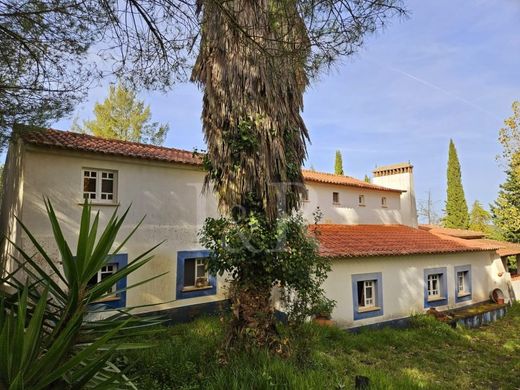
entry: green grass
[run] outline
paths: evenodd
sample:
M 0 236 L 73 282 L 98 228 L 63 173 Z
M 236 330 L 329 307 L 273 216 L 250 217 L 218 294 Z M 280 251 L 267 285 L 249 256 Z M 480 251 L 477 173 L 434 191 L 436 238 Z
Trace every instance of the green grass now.
M 126 355 L 133 366 L 130 374 L 138 374 L 140 378 L 136 382 L 141 389 L 279 389 L 348 389 L 353 387 L 356 375 L 368 376 L 373 389 L 520 389 L 520 304 L 516 304 L 505 318 L 490 325 L 475 330 L 453 329 L 428 317 L 422 316 L 414 317 L 411 328 L 403 330 L 394 329 L 368 330 L 353 334 L 334 328 L 321 327 L 313 324 L 306 326 L 303 334 L 294 343 L 292 357 L 285 359 L 271 355 L 263 350 L 235 353 L 222 362 L 219 351 L 222 335 L 222 326 L 218 318 L 203 318 L 191 323 L 168 328 L 156 338 L 157 344 L 153 349 L 134 351 Z

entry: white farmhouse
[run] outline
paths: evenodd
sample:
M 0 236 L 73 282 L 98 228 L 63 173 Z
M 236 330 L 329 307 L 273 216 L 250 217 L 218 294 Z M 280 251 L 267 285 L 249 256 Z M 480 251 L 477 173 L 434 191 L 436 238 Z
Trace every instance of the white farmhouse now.
M 218 215 L 216 198 L 202 192 L 204 173 L 199 156 L 189 151 L 99 138 L 87 135 L 53 130 L 25 132 L 11 143 L 4 171 L 4 195 L 1 212 L 1 228 L 13 242 L 25 249 L 31 245 L 14 222 L 16 215 L 60 262 L 45 211 L 43 196 L 51 200 L 65 229 L 65 236 L 71 243 L 76 241 L 82 203 L 86 197 L 100 213 L 102 221 L 106 221 L 118 206 L 124 208 L 132 206 L 121 234 L 128 233 L 145 214 L 145 221 L 119 255 L 100 272 L 99 278 L 123 266 L 156 243 L 166 241 L 155 252 L 155 258 L 146 267 L 129 276 L 128 285 L 167 271 L 165 276 L 115 297 L 105 304 L 112 307 L 158 304 L 151 309 L 168 313 L 174 318 L 185 318 L 199 312 L 215 310 L 225 302 L 224 279 L 205 274 L 204 260 L 208 252 L 199 245 L 197 234 L 206 217 Z M 492 290 L 500 288 L 508 302 L 511 279 L 493 244 L 466 240 L 418 228 L 412 167 L 409 163 L 377 168 L 372 184 L 349 177 L 309 171 L 303 171 L 307 190 L 301 211 L 310 222 L 318 205 L 323 213 L 320 229 L 320 252 L 332 260 L 332 270 L 325 284 L 327 295 L 338 302 L 332 317 L 340 327 L 353 327 L 401 319 L 433 307 L 440 309 L 455 308 L 487 301 Z M 5 239 L 2 245 L 2 256 L 15 253 Z

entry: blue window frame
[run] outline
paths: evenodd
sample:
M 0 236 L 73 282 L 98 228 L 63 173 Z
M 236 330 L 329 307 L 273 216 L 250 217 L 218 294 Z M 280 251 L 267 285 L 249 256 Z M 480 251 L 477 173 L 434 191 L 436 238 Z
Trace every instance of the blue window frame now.
M 114 291 L 116 292 L 113 297 L 107 298 L 101 301 L 92 303 L 93 308 L 101 306 L 104 309 L 114 309 L 126 307 L 126 296 L 127 278 L 125 277 L 118 281 L 114 287 Z M 94 276 L 93 281 L 95 283 L 101 281 L 104 275 L 109 275 L 118 271 L 127 266 L 128 262 L 128 254 L 118 254 L 111 257 L 103 268 Z
M 176 295 L 176 299 L 185 299 L 216 294 L 217 282 L 216 277 L 207 273 L 203 274 L 204 270 L 204 261 L 209 255 L 209 251 L 205 250 L 198 250 L 194 251 L 178 251 L 177 256 Z M 202 284 L 199 286 L 199 281 Z
M 447 271 L 446 267 L 442 267 L 438 268 L 424 269 L 424 306 L 425 308 L 441 306 L 448 304 L 447 275 Z
M 369 273 L 352 275 L 352 292 L 354 313 L 353 311 L 354 320 L 357 320 L 374 317 L 383 315 L 383 296 L 382 273 Z
M 454 268 L 455 284 L 455 302 L 461 302 L 468 301 L 472 299 L 472 284 L 471 265 L 455 266 Z

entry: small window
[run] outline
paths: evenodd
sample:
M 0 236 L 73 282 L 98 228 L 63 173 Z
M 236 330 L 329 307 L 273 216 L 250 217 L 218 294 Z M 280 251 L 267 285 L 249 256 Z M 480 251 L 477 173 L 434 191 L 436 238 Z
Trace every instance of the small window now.
M 303 202 L 309 201 L 309 193 L 308 189 L 304 189 L 303 193 L 301 194 L 301 198 Z
M 471 300 L 471 290 L 472 292 L 471 283 L 471 268 L 470 264 L 465 266 L 459 266 L 455 267 L 455 298 L 456 302 L 460 302 L 464 301 Z
M 366 319 L 383 315 L 383 296 L 382 273 L 376 272 L 377 273 L 355 274 L 352 275 L 353 316 L 354 320 Z
M 441 296 L 440 291 L 440 284 L 442 275 L 440 274 L 430 274 L 432 275 L 428 275 L 428 297 L 433 299 L 442 297 Z
M 446 267 L 442 267 L 438 268 L 424 269 L 424 308 L 442 306 L 448 304 L 448 294 L 446 277 L 447 271 Z
M 333 204 L 338 204 L 340 203 L 339 196 L 339 192 L 333 192 Z
M 192 258 L 190 259 L 186 259 L 184 263 L 184 283 L 183 285 L 184 289 L 188 289 L 205 288 L 209 286 L 209 283 L 207 267 L 207 260 L 204 258 Z
M 106 278 L 116 273 L 117 271 L 117 264 L 115 263 L 111 263 L 104 266 L 99 270 L 97 274 L 92 277 L 87 284 L 89 285 L 87 286 L 92 286 L 100 282 Z M 116 292 L 117 291 L 116 286 L 117 285 L 113 285 L 112 288 L 112 292 Z
M 360 206 L 364 206 L 365 204 L 365 196 L 363 195 L 359 195 L 358 200 L 358 202 Z
M 381 200 L 381 206 L 384 208 L 388 207 L 387 206 L 387 199 L 386 197 L 382 197 Z
M 176 299 L 184 299 L 211 295 L 215 295 L 217 291 L 217 282 L 216 277 L 208 272 L 208 263 L 209 251 L 205 250 L 197 250 L 193 251 L 181 251 L 177 252 L 177 264 L 176 287 Z
M 114 309 L 121 308 L 126 306 L 126 296 L 127 278 L 123 277 L 118 280 L 107 293 L 107 295 L 99 301 L 93 302 L 92 305 L 102 305 L 107 309 Z M 88 281 L 87 285 L 91 287 L 111 276 L 128 265 L 128 258 L 127 254 L 118 254 L 111 257 L 107 263 Z
M 83 198 L 100 203 L 116 203 L 116 188 L 117 172 L 111 171 L 88 169 L 83 169 Z
M 365 281 L 359 281 L 357 286 L 358 290 L 358 304 L 360 308 L 368 308 L 377 307 L 376 303 L 375 292 L 377 280 L 367 280 Z

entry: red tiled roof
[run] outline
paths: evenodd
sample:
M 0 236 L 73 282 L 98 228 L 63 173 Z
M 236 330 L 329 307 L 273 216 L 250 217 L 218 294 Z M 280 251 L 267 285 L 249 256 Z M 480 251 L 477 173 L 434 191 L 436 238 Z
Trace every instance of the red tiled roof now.
M 193 165 L 201 165 L 201 156 L 189 151 L 119 140 L 106 139 L 85 134 L 47 129 L 42 130 L 35 130 L 20 132 L 24 141 L 31 144 L 53 148 L 73 150 L 77 151 L 98 153 L 117 156 L 131 157 L 152 160 Z
M 337 258 L 347 257 L 391 256 L 402 255 L 448 253 L 496 250 L 497 246 L 472 243 L 465 240 L 433 234 L 424 230 L 401 225 L 349 225 L 319 224 L 317 226 L 320 245 L 320 254 L 325 257 Z M 314 229 L 311 225 L 309 229 Z
M 24 141 L 30 144 L 53 148 L 105 154 L 110 155 L 137 158 L 198 166 L 202 164 L 201 154 L 196 154 L 190 151 L 111 139 L 107 139 L 90 135 L 51 129 L 22 131 L 20 134 Z M 311 171 L 303 170 L 304 179 L 308 181 L 349 186 L 383 191 L 404 192 L 400 190 L 392 189 L 372 184 L 350 177 Z
M 481 244 L 493 245 L 498 247 L 497 253 L 500 257 L 509 256 L 520 255 L 520 244 L 503 241 L 494 240 L 490 239 L 479 239 L 477 240 L 473 240 Z
M 388 191 L 401 193 L 406 191 L 395 189 L 393 189 L 373 184 L 352 177 L 308 170 L 302 170 L 303 176 L 306 181 L 316 182 L 328 184 L 343 185 L 369 189 L 373 190 Z
M 463 229 L 447 228 L 435 225 L 423 224 L 425 225 L 419 225 L 419 228 L 430 232 L 434 234 L 442 234 L 450 236 L 468 239 L 472 239 L 483 238 L 486 234 L 482 232 Z

